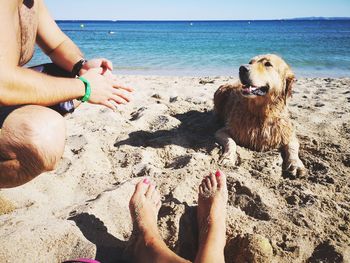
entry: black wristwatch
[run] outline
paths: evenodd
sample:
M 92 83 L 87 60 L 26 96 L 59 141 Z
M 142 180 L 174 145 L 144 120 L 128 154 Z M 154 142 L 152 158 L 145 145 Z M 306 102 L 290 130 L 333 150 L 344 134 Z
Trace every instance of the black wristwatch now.
M 71 76 L 75 78 L 75 77 L 80 76 L 79 73 L 82 68 L 87 61 L 86 59 L 80 59 L 73 67 L 72 71 L 71 72 Z

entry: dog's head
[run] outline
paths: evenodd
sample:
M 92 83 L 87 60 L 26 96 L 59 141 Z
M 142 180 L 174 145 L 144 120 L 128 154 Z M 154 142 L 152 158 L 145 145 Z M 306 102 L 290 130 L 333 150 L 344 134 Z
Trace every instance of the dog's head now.
M 256 100 L 256 104 L 263 104 L 276 99 L 283 99 L 286 104 L 287 97 L 290 97 L 292 92 L 292 86 L 294 79 L 294 75 L 290 67 L 283 59 L 276 55 L 270 54 L 265 55 L 260 55 L 255 57 L 246 65 L 242 65 L 239 70 L 239 74 L 242 85 L 242 95 L 248 98 Z

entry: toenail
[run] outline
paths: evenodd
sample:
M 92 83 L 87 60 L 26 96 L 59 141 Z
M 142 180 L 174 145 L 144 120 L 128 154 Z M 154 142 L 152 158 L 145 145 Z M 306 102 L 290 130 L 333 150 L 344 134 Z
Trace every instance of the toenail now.
M 150 184 L 150 180 L 147 178 L 143 180 L 143 183 L 146 184 Z
M 222 172 L 218 170 L 215 175 L 216 177 L 220 177 L 222 174 L 220 173 Z

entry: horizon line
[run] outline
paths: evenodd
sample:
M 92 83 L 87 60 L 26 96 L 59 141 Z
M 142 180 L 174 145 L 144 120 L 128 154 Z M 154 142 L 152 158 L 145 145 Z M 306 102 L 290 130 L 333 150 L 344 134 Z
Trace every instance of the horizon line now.
M 217 22 L 224 21 L 222 22 L 229 21 L 271 21 L 292 20 L 350 20 L 350 17 L 324 17 L 312 16 L 311 17 L 307 17 L 285 18 L 263 19 L 55 19 L 55 21 L 94 21 L 99 22 L 97 21 L 106 22 L 201 22 L 214 21 L 212 22 L 219 21 Z

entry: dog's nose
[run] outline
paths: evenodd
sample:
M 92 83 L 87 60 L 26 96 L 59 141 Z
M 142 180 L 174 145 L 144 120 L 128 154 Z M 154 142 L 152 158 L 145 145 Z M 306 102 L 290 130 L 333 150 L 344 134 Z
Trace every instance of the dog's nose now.
M 239 72 L 242 73 L 248 73 L 249 71 L 250 65 L 243 65 L 239 68 Z

